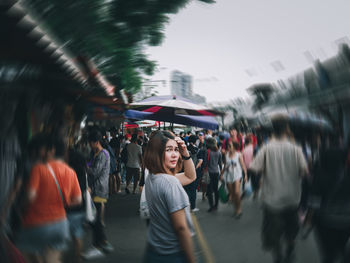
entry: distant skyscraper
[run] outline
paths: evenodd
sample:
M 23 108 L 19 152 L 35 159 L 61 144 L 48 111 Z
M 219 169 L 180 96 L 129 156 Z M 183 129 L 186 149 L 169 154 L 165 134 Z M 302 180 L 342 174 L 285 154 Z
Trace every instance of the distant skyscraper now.
M 191 98 L 193 94 L 192 93 L 192 76 L 183 73 L 179 71 L 172 71 L 171 76 L 171 94 L 187 98 Z
M 193 80 L 192 76 L 181 72 L 176 70 L 171 72 L 171 95 L 174 95 L 186 98 L 191 100 L 195 103 L 201 104 L 205 104 L 207 99 L 203 96 L 196 94 L 193 93 L 193 89 L 192 86 Z

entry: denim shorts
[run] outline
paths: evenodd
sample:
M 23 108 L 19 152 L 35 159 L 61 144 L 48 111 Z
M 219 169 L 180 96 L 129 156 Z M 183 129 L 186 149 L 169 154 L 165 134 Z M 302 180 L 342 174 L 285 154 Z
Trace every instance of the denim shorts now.
M 48 248 L 56 250 L 64 250 L 70 238 L 69 231 L 69 225 L 67 219 L 65 219 L 60 221 L 37 226 L 31 227 L 25 227 L 20 231 L 16 245 L 21 251 L 28 253 L 42 253 Z
M 84 231 L 83 225 L 85 221 L 85 212 L 70 212 L 72 213 L 67 213 L 67 220 L 68 218 L 70 234 L 74 237 L 79 239 L 83 237 Z

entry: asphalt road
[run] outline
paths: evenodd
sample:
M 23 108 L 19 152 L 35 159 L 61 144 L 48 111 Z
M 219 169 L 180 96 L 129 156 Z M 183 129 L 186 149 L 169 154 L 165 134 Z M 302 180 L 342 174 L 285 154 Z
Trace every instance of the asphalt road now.
M 199 198 L 197 205 L 200 210 L 195 213 L 195 220 L 198 224 L 200 231 L 194 239 L 196 246 L 196 255 L 199 262 L 211 262 L 224 263 L 228 262 L 243 263 L 268 263 L 272 262 L 272 258 L 270 254 L 263 251 L 261 247 L 260 234 L 260 229 L 262 213 L 259 207 L 259 203 L 250 199 L 245 199 L 243 203 L 243 215 L 241 219 L 237 220 L 233 217 L 233 207 L 227 204 L 220 204 L 217 212 L 211 213 L 207 212 L 208 206 L 207 201 L 203 201 Z M 88 261 L 93 263 L 112 262 L 124 263 L 142 262 L 142 257 L 145 249 L 147 228 L 145 222 L 141 220 L 138 214 L 139 200 L 140 194 L 132 195 L 119 194 L 114 196 L 109 200 L 106 212 L 106 230 L 108 238 L 115 248 L 115 251 L 99 259 Z M 319 262 L 319 255 L 313 235 L 311 234 L 307 240 L 298 239 L 296 254 L 296 262 L 301 263 L 315 263 Z M 85 248 L 89 246 L 91 233 L 88 231 L 84 243 Z M 71 251 L 68 251 L 65 256 L 64 262 L 72 262 L 71 257 Z

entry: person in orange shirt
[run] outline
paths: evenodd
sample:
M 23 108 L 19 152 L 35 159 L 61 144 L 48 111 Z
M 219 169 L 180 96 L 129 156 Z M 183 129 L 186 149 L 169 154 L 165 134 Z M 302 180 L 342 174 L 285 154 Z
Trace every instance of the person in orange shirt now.
M 48 262 L 52 263 L 61 262 L 61 252 L 65 247 L 66 243 L 69 238 L 69 228 L 66 216 L 65 207 L 74 206 L 80 204 L 82 200 L 81 190 L 74 170 L 61 160 L 54 159 L 55 149 L 53 140 L 46 136 L 39 146 L 39 151 L 45 150 L 46 154 L 45 159 L 41 162 L 36 163 L 32 168 L 27 189 L 29 204 L 23 217 L 22 221 L 23 227 L 19 234 L 18 241 L 18 246 L 25 255 L 28 262 Z

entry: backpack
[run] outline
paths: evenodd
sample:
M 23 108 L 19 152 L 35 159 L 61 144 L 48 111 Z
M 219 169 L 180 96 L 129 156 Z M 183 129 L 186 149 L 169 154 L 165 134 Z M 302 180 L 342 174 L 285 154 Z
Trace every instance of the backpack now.
M 125 145 L 125 146 L 121 153 L 121 161 L 126 164 L 128 162 L 128 158 L 127 147 L 129 145 Z

